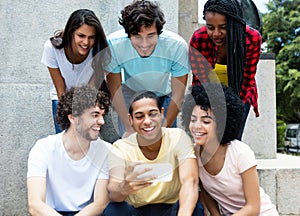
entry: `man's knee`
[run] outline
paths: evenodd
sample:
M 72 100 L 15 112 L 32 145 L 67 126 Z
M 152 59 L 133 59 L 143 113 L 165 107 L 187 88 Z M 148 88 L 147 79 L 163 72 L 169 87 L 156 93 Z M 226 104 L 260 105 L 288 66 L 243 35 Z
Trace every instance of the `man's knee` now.
M 128 210 L 129 204 L 124 201 L 122 202 L 110 202 L 104 210 L 103 212 L 103 216 L 113 216 L 115 215 L 120 216 L 123 215 L 119 213 L 126 213 Z

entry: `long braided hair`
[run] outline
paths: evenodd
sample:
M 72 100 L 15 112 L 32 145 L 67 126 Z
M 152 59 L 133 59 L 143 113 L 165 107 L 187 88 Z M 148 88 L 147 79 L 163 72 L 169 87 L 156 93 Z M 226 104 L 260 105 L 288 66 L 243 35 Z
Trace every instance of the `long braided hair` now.
M 203 14 L 205 20 L 205 12 L 215 12 L 226 16 L 226 40 L 227 64 L 228 84 L 238 96 L 240 94 L 243 82 L 244 66 L 245 62 L 246 50 L 246 23 L 243 17 L 243 12 L 241 6 L 237 0 L 208 0 L 204 6 Z

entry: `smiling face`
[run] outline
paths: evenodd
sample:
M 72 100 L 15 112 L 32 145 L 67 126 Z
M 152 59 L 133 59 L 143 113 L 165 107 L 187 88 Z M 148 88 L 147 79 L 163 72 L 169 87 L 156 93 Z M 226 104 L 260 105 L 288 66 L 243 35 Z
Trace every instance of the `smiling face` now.
M 206 24 L 207 32 L 209 36 L 217 46 L 226 46 L 226 16 L 215 12 L 206 12 L 205 15 Z
M 213 114 L 209 108 L 207 111 L 201 109 L 199 105 L 196 105 L 193 109 L 189 126 L 189 129 L 196 145 L 204 146 L 208 143 L 217 140 L 216 127 L 217 127 L 214 115 Z
M 148 27 L 142 26 L 141 26 L 140 30 L 137 35 L 131 34 L 130 33 L 130 38 L 132 45 L 136 50 L 141 57 L 146 57 L 150 56 L 153 52 L 157 43 L 158 37 L 157 29 L 155 23 Z
M 162 123 L 163 114 L 162 114 L 164 110 L 159 110 L 156 100 L 151 98 L 143 98 L 132 103 L 132 116 L 130 115 L 129 114 L 129 118 L 131 125 L 137 132 L 140 143 L 138 144 L 143 145 L 153 144 L 161 139 L 162 131 L 161 129 Z
M 84 110 L 83 114 L 82 115 L 74 117 L 74 126 L 77 133 L 80 136 L 84 139 L 88 141 L 90 141 L 97 140 L 100 130 L 101 126 L 104 124 L 104 120 L 103 116 L 105 112 L 106 111 L 101 109 L 97 106 Z
M 78 29 L 77 28 L 73 34 L 72 51 L 75 56 L 78 56 L 85 57 L 88 55 L 89 51 L 93 46 L 95 42 L 96 32 L 95 28 L 86 24 L 81 25 Z

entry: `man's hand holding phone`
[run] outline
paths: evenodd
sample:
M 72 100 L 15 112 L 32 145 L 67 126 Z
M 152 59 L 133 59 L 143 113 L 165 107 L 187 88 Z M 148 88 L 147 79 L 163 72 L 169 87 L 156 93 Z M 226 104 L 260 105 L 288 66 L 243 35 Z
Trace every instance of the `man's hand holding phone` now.
M 139 174 L 137 177 L 138 180 L 145 180 L 149 178 L 154 177 L 154 178 L 146 181 L 153 182 L 167 182 L 172 180 L 173 168 L 171 164 L 169 163 L 144 163 L 140 163 L 135 166 L 134 171 L 138 172 Z

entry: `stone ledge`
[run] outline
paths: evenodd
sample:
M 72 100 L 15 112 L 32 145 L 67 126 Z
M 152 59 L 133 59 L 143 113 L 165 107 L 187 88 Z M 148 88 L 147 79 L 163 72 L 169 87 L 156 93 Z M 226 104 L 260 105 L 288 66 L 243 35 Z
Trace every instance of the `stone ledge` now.
M 300 180 L 300 157 L 283 154 L 276 154 L 277 159 L 257 159 L 258 165 L 257 167 L 260 181 L 260 185 L 266 192 L 270 197 L 272 201 L 277 207 L 278 212 L 281 216 L 300 215 L 300 188 L 299 184 Z
M 261 53 L 260 58 L 260 60 L 274 60 L 275 58 L 275 54 L 273 53 Z
M 276 154 L 276 159 L 257 159 L 258 164 L 257 169 L 275 169 L 273 168 L 280 169 L 300 169 L 300 157 L 296 156 L 289 155 L 285 154 Z

